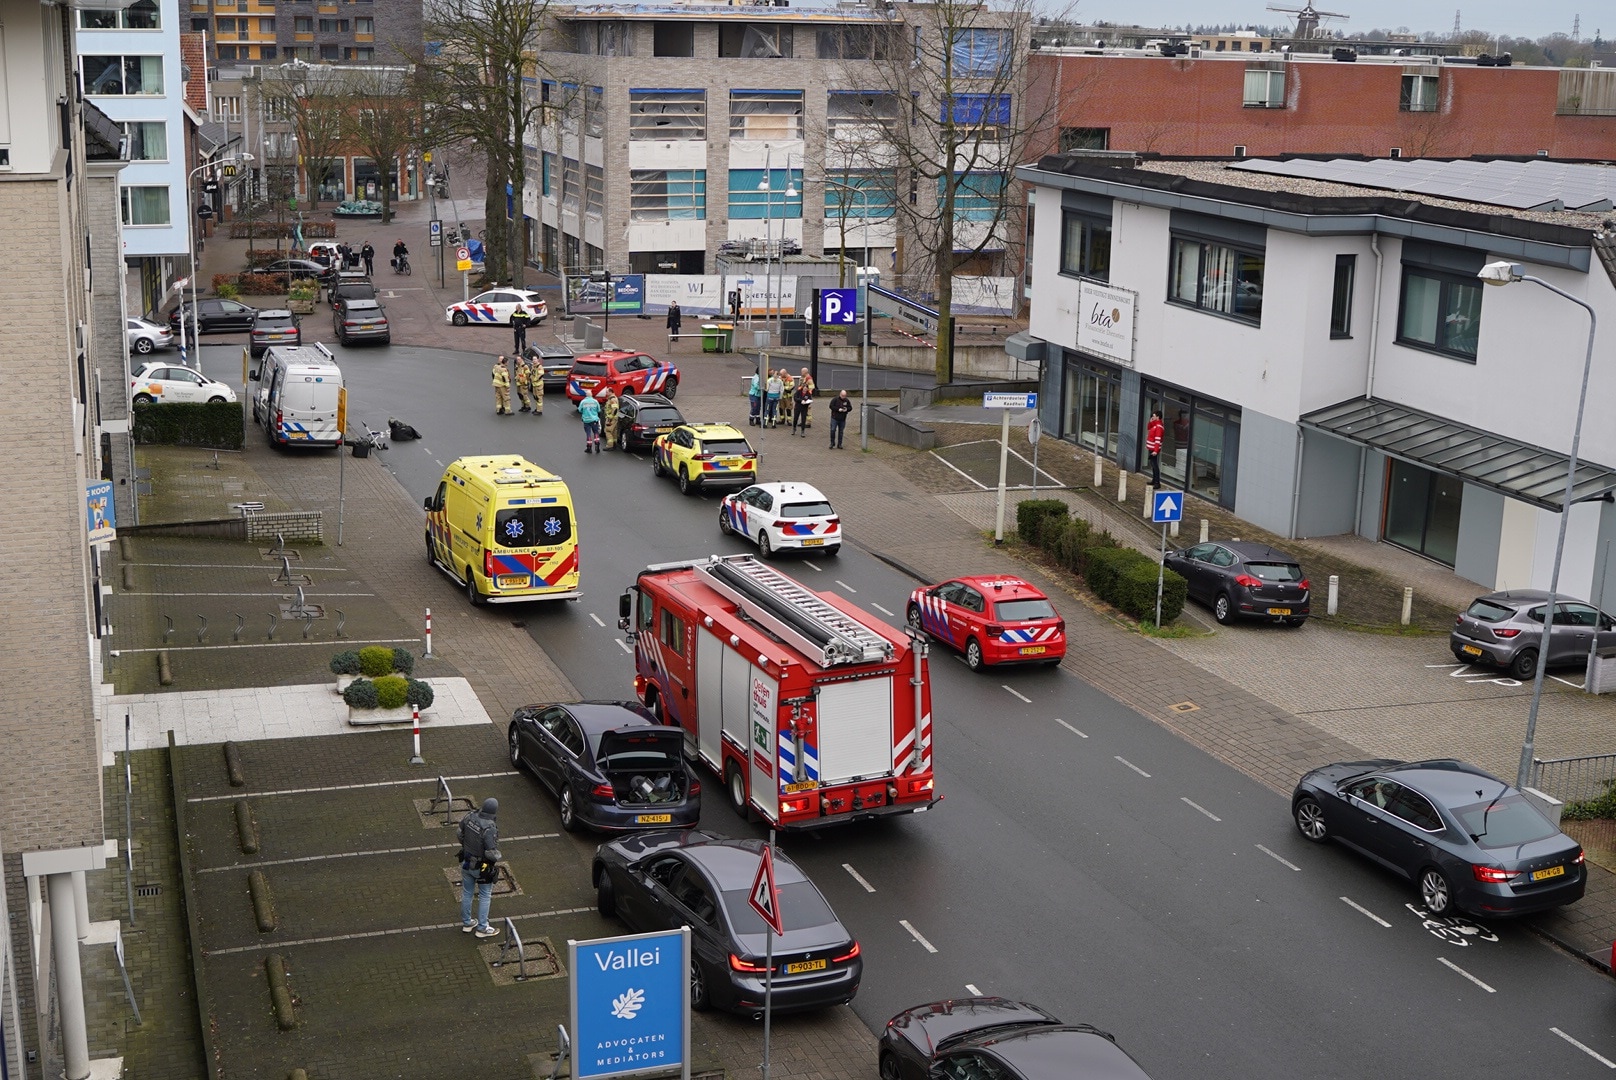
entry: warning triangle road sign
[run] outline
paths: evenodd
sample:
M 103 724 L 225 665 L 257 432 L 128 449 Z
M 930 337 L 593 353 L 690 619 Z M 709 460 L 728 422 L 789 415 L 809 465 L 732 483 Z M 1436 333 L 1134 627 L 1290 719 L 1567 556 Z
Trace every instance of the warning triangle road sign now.
M 771 846 L 764 846 L 757 873 L 749 893 L 749 904 L 772 929 L 776 935 L 783 935 L 783 924 L 779 909 L 779 898 L 774 876 Z

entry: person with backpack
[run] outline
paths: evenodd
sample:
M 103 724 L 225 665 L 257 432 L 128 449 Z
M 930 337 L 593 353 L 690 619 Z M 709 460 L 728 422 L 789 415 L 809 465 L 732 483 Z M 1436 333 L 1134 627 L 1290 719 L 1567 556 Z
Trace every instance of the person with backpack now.
M 499 929 L 490 926 L 488 920 L 493 884 L 497 878 L 497 865 L 502 856 L 498 848 L 498 830 L 496 820 L 499 800 L 492 797 L 485 799 L 480 810 L 464 817 L 459 824 L 460 860 L 462 871 L 462 896 L 461 911 L 462 933 L 474 933 L 477 938 L 491 938 L 499 935 Z M 473 921 L 473 893 L 477 897 L 477 919 Z

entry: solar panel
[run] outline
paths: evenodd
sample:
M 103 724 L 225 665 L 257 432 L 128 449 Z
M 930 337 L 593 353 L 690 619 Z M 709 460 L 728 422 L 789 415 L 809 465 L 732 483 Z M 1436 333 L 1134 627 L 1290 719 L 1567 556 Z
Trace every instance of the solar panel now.
M 1229 165 L 1232 169 L 1417 194 L 1521 210 L 1578 210 L 1602 213 L 1616 207 L 1616 167 L 1543 161 L 1439 161 L 1420 159 L 1330 160 L 1296 159 L 1285 161 L 1247 159 Z

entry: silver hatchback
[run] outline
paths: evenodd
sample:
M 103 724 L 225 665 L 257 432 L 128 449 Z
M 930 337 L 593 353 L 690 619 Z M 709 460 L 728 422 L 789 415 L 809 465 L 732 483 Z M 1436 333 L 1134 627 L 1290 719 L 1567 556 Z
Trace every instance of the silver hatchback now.
M 1492 665 L 1504 670 L 1513 678 L 1525 680 L 1535 677 L 1549 594 L 1535 589 L 1496 592 L 1478 598 L 1458 617 L 1450 635 L 1450 648 L 1457 661 Z M 1591 649 L 1616 646 L 1616 620 L 1585 602 L 1567 597 L 1557 598 L 1548 661 L 1551 667 L 1583 664 Z

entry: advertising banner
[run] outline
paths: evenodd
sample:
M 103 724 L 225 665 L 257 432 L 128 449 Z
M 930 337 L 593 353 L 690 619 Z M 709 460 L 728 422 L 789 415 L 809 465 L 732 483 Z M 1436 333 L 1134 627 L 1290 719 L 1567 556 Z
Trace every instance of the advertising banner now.
M 721 313 L 723 296 L 720 277 L 716 275 L 705 276 L 693 275 L 646 275 L 644 309 L 648 314 L 665 314 L 670 304 L 676 300 L 685 316 L 712 316 Z
M 115 539 L 116 531 L 115 510 L 113 500 L 113 482 L 108 480 L 87 481 L 85 486 L 87 517 L 88 538 L 91 543 L 106 542 Z
M 608 309 L 613 313 L 638 314 L 643 310 L 645 291 L 645 275 L 625 275 L 611 282 L 613 293 Z
M 1137 293 L 1085 279 L 1080 282 L 1078 321 L 1075 345 L 1082 351 L 1127 365 L 1133 365 L 1134 317 Z

